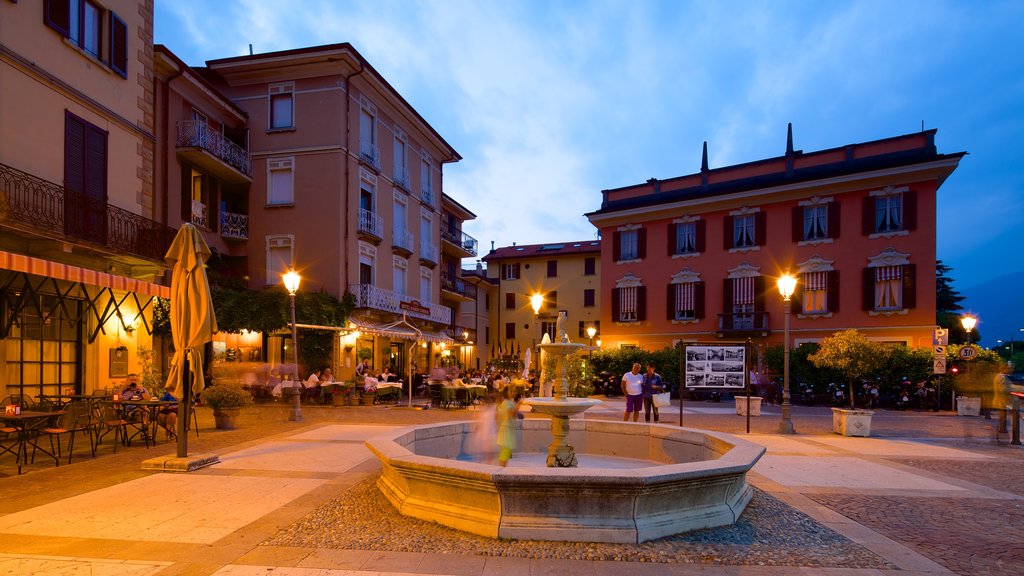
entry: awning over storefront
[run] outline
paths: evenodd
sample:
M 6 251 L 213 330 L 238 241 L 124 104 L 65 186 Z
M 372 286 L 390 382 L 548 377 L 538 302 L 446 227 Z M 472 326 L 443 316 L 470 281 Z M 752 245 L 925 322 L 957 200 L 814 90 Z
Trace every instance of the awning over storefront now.
M 453 339 L 441 333 L 429 332 L 422 332 L 403 321 L 392 324 L 381 324 L 368 321 L 364 319 L 352 317 L 348 321 L 354 330 L 358 330 L 364 333 L 392 338 L 439 343 L 452 343 Z
M 0 251 L 0 269 L 37 275 L 75 283 L 81 283 L 126 292 L 130 292 L 170 299 L 170 287 L 113 274 L 88 269 L 72 265 L 54 262 L 40 258 Z

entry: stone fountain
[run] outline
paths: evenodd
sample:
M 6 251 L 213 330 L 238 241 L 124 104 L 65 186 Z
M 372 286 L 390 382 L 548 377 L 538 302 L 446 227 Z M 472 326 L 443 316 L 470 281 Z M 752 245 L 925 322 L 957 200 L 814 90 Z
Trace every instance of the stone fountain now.
M 548 467 L 577 467 L 577 460 L 574 448 L 565 442 L 569 431 L 569 417 L 582 412 L 601 403 L 598 399 L 568 398 L 568 376 L 567 357 L 583 347 L 583 344 L 570 342 L 565 330 L 566 314 L 563 310 L 559 315 L 556 324 L 556 341 L 538 345 L 545 353 L 553 355 L 555 359 L 554 397 L 529 398 L 524 401 L 533 411 L 551 416 L 551 428 L 552 441 L 549 446 L 546 463 Z

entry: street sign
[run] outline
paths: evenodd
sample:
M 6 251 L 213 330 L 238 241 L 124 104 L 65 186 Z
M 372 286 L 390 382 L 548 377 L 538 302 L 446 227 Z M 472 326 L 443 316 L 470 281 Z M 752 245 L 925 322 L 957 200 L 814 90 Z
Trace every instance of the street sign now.
M 946 374 L 946 359 L 943 355 L 943 357 L 935 357 L 933 365 L 933 374 Z
M 970 360 L 978 356 L 978 351 L 976 347 L 972 345 L 962 347 L 958 353 L 961 358 L 966 360 Z
M 945 358 L 946 352 L 946 346 L 942 345 L 933 345 L 934 355 L 936 358 L 941 357 Z
M 948 345 L 948 329 L 939 328 L 934 330 L 933 335 L 933 345 L 937 346 L 941 345 L 944 346 Z

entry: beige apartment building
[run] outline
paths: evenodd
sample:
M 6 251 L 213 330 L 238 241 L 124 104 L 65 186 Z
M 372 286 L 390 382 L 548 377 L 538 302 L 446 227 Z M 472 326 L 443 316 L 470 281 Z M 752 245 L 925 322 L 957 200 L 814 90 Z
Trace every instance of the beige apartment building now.
M 157 127 L 153 112 L 152 1 L 120 0 L 74 2 L 54 0 L 49 2 L 0 3 L 0 282 L 4 310 L 0 332 L 0 386 L 3 396 L 80 393 L 119 384 L 128 373 L 141 371 L 137 350 L 151 345 L 153 296 L 168 296 L 168 289 L 154 282 L 164 274 L 163 256 L 174 231 L 158 221 L 153 163 Z
M 592 345 L 600 338 L 600 272 L 601 240 L 583 241 L 528 245 L 514 245 L 493 250 L 482 259 L 487 265 L 487 277 L 497 280 L 496 300 L 490 307 L 490 325 L 499 333 L 491 335 L 492 342 L 487 353 L 494 357 L 518 354 L 539 342 L 545 332 L 554 339 L 558 312 L 567 312 L 567 333 L 572 341 Z M 531 304 L 531 298 L 535 293 L 543 296 L 543 304 L 536 315 Z M 596 333 L 592 343 L 588 333 L 590 327 L 595 328 Z

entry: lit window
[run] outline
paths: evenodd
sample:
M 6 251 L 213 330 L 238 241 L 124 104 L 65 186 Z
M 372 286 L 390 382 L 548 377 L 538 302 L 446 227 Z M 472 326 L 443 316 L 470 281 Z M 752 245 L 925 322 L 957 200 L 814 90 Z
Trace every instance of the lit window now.
M 875 268 L 875 291 L 874 306 L 875 310 L 882 311 L 898 310 L 902 309 L 903 277 L 903 266 L 881 266 Z
M 696 282 L 686 282 L 684 283 L 678 283 L 673 285 L 674 297 L 674 320 L 691 320 L 697 318 L 696 309 Z
M 802 306 L 803 313 L 808 314 L 824 313 L 828 311 L 828 297 L 827 293 L 828 283 L 828 272 L 824 271 L 810 272 L 803 274 Z
M 638 320 L 638 287 L 624 287 L 618 289 L 618 315 L 617 320 L 621 322 L 632 322 Z

